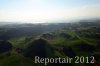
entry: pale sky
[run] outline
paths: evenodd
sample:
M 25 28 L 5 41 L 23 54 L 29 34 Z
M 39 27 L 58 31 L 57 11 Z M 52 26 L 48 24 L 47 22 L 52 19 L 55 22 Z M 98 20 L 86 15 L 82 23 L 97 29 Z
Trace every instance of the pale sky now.
M 1 21 L 16 22 L 16 21 L 23 22 L 44 22 L 48 21 L 63 20 L 75 19 L 94 18 L 100 18 L 100 0 L 0 0 L 0 23 Z

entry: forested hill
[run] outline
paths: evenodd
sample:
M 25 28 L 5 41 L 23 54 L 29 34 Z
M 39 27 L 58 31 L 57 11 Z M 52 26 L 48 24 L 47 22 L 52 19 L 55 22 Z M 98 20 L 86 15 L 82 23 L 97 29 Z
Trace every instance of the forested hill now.
M 98 20 L 94 21 L 83 21 L 71 23 L 60 23 L 42 24 L 12 24 L 1 26 L 0 27 L 0 66 L 35 66 L 44 66 L 43 62 L 42 64 L 37 63 L 37 64 L 33 62 L 35 56 L 39 56 L 41 58 L 56 58 L 60 57 L 62 58 L 66 58 L 66 56 L 71 57 L 69 58 L 73 58 L 76 56 L 82 57 L 81 56 L 85 57 L 89 57 L 93 56 L 95 59 L 95 63 L 78 63 L 80 64 L 70 63 L 71 64 L 67 63 L 68 64 L 64 63 L 65 64 L 59 63 L 48 63 L 47 66 L 82 66 L 99 66 L 100 64 L 100 21 Z M 88 59 L 89 61 L 90 62 L 91 59 Z

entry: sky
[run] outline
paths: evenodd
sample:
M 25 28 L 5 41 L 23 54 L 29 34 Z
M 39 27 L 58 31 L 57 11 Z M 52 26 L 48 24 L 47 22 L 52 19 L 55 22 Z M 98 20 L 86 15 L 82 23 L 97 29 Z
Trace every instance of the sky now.
M 1 21 L 6 22 L 33 22 L 35 23 L 42 22 L 40 23 L 50 21 L 65 20 L 78 19 L 93 18 L 100 18 L 100 0 L 0 0 L 0 22 L 3 22 Z

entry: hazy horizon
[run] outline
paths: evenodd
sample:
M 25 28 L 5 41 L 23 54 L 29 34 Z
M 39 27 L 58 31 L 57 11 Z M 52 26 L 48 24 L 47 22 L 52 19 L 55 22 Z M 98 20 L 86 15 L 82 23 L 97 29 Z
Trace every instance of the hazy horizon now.
M 35 23 L 41 23 L 54 21 L 55 22 L 59 20 L 72 20 L 81 19 L 85 19 L 100 18 L 100 0 L 90 0 L 92 1 L 88 0 L 0 0 L 0 22 L 24 22 L 28 23 L 26 22 Z

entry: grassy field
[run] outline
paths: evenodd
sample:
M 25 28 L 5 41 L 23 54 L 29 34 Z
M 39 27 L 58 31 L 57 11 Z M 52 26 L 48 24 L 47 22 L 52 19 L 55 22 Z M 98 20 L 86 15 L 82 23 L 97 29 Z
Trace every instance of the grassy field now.
M 96 61 L 94 64 L 87 64 L 83 63 L 75 64 L 74 62 L 68 65 L 69 66 L 99 66 L 100 62 L 100 31 L 100 23 L 98 24 L 99 23 L 91 24 L 93 23 L 88 23 L 88 25 L 87 25 L 83 23 L 78 23 L 76 24 L 71 24 L 71 26 L 69 27 L 65 26 L 62 28 L 53 31 L 47 32 L 49 31 L 44 32 L 41 34 L 39 33 L 38 35 L 34 36 L 35 35 L 27 36 L 29 35 L 25 36 L 24 37 L 25 33 L 23 36 L 11 37 L 8 40 L 0 41 L 0 45 L 3 47 L 7 46 L 8 48 L 8 45 L 3 46 L 2 43 L 3 42 L 9 42 L 12 46 L 12 48 L 7 51 L 8 50 L 4 51 L 3 52 L 4 48 L 1 48 L 0 51 L 0 66 L 44 66 L 44 64 L 36 64 L 32 61 L 34 61 L 34 57 L 36 56 L 52 58 L 60 57 L 62 58 L 66 58 L 67 56 L 72 58 L 76 56 L 83 56 L 85 57 L 94 56 Z M 6 34 L 6 29 L 3 33 L 1 29 L 0 31 L 0 35 Z M 59 66 L 59 63 L 55 64 L 49 64 L 46 66 L 54 66 L 58 64 Z M 67 64 L 62 64 L 60 65 L 64 66 Z M 19 35 L 18 33 L 17 35 Z

